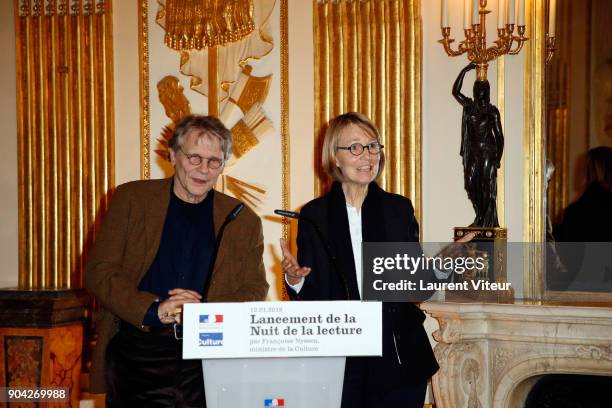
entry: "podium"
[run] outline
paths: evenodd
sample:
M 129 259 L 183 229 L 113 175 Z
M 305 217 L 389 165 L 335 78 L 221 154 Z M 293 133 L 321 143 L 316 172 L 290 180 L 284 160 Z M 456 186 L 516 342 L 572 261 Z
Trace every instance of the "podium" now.
M 183 359 L 202 359 L 207 408 L 239 407 L 244 408 L 277 407 L 296 408 L 319 407 L 340 407 L 345 361 L 345 356 L 380 356 L 382 352 L 382 339 L 381 302 L 335 301 L 331 302 L 269 302 L 184 304 L 183 329 Z
M 204 379 L 207 408 L 236 407 L 285 407 L 289 408 L 340 407 L 345 361 L 344 357 L 296 357 L 292 358 L 268 358 L 203 360 Z

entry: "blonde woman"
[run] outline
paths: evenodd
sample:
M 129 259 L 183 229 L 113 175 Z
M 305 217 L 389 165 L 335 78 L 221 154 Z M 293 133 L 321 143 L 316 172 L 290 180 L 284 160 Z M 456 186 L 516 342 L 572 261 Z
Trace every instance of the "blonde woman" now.
M 293 300 L 359 300 L 361 292 L 361 242 L 418 242 L 419 229 L 410 200 L 402 196 L 384 191 L 375 181 L 384 169 L 385 157 L 378 130 L 368 118 L 360 113 L 344 113 L 330 121 L 324 140 L 322 158 L 324 169 L 334 180 L 331 190 L 325 195 L 306 204 L 301 211 L 302 216 L 315 222 L 329 244 L 337 265 L 332 265 L 321 240 L 311 223 L 300 221 L 297 239 L 298 250 L 297 259 L 291 254 L 285 242 L 280 241 L 284 257 L 282 263 L 286 276 L 287 289 Z M 383 357 L 348 357 L 346 362 L 342 400 L 342 408 L 375 407 L 423 407 L 427 380 L 439 369 L 422 324 L 426 316 L 414 303 L 383 303 Z

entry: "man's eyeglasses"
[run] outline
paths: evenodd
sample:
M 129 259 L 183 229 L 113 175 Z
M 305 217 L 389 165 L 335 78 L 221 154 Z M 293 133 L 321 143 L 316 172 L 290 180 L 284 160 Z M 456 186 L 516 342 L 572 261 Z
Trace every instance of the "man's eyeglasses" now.
M 188 154 L 183 151 L 180 146 L 179 149 L 185 156 L 188 160 L 191 165 L 198 166 L 204 161 L 208 162 L 207 163 L 207 167 L 211 169 L 218 169 L 223 165 L 223 161 L 220 159 L 215 157 L 209 158 L 205 158 L 197 154 Z
M 384 147 L 383 145 L 378 142 L 372 142 L 366 145 L 362 145 L 361 143 L 354 143 L 346 147 L 342 147 L 338 146 L 337 149 L 344 150 L 348 150 L 352 154 L 356 156 L 360 156 L 367 148 L 370 154 L 379 154 Z

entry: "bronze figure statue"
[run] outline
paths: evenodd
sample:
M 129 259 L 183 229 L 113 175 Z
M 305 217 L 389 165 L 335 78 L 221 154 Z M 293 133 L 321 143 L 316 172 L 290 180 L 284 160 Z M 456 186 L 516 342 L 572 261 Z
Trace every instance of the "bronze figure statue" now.
M 474 208 L 476 215 L 471 227 L 499 227 L 496 205 L 497 191 L 497 170 L 500 166 L 504 143 L 499 110 L 490 103 L 490 87 L 487 80 L 476 80 L 473 89 L 473 99 L 462 94 L 461 90 L 465 74 L 477 66 L 472 63 L 462 69 L 453 86 L 453 95 L 463 107 L 460 156 L 462 156 L 464 172 L 464 187 Z

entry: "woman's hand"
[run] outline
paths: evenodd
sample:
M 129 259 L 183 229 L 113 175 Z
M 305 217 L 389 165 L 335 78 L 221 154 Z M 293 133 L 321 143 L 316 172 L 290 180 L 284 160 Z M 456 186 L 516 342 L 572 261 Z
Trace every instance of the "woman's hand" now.
M 287 277 L 287 280 L 290 285 L 295 285 L 301 282 L 303 278 L 307 276 L 311 272 L 311 268 L 307 267 L 301 267 L 289 249 L 286 241 L 281 238 L 280 241 L 281 250 L 282 250 L 283 259 L 281 263 L 283 270 Z

